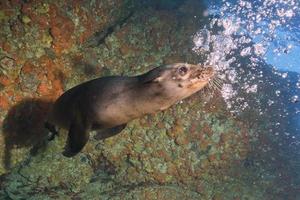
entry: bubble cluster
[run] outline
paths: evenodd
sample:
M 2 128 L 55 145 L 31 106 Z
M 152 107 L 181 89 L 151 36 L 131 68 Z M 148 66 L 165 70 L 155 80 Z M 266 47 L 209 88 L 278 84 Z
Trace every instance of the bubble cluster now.
M 294 33 L 295 29 L 293 18 L 300 17 L 300 2 L 296 0 L 258 0 L 254 1 L 240 0 L 235 1 L 223 0 L 221 5 L 211 5 L 206 12 L 212 16 L 211 23 L 198 31 L 193 37 L 194 46 L 193 51 L 200 55 L 207 54 L 207 60 L 205 64 L 209 64 L 215 66 L 218 76 L 226 82 L 223 86 L 221 93 L 230 111 L 238 113 L 246 109 L 249 105 L 246 99 L 240 97 L 234 86 L 237 82 L 241 86 L 240 89 L 247 94 L 260 92 L 257 84 L 261 79 L 264 73 L 252 74 L 248 74 L 243 78 L 239 77 L 240 70 L 232 67 L 233 62 L 237 66 L 243 65 L 240 60 L 247 57 L 251 62 L 245 67 L 254 69 L 260 64 L 259 61 L 266 59 L 266 55 L 270 49 L 277 54 L 287 54 L 294 48 L 293 41 L 296 41 Z M 274 74 L 280 74 L 281 78 L 288 78 L 288 73 L 284 72 L 279 72 L 274 65 Z M 280 91 L 276 91 L 276 96 L 280 97 Z M 300 79 L 297 84 L 298 89 L 300 86 Z M 272 102 L 276 101 L 276 99 L 269 101 Z

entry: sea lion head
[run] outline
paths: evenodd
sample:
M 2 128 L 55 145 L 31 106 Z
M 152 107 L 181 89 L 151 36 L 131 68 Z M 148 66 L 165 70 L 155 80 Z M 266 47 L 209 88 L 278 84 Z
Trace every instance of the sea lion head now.
M 180 88 L 201 90 L 214 76 L 214 71 L 212 66 L 207 66 L 199 64 L 200 65 L 196 65 L 184 63 L 174 63 L 176 64 L 167 65 L 163 71 L 158 79 L 158 81 L 168 82 L 168 84 L 175 86 L 175 85 Z
M 181 99 L 182 99 L 200 90 L 208 84 L 210 80 L 214 77 L 215 72 L 212 66 L 206 66 L 200 64 L 196 65 L 184 63 L 174 63 L 161 68 L 159 75 L 155 80 L 167 90 L 164 91 L 169 91 L 175 94 Z
M 201 64 L 196 65 L 184 63 L 175 63 L 155 68 L 147 73 L 143 77 L 143 81 L 147 82 L 151 82 L 154 90 L 158 90 L 160 95 L 165 97 L 163 98 L 170 103 L 174 103 L 175 102 L 183 99 L 195 93 L 205 87 L 209 82 L 209 81 L 213 79 L 215 72 L 212 66 L 201 65 Z

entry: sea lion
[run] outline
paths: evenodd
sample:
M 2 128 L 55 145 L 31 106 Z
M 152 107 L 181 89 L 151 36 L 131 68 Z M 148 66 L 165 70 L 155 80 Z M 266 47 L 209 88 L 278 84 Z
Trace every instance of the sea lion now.
M 128 122 L 144 115 L 158 112 L 166 109 L 177 102 L 197 92 L 207 85 L 214 75 L 214 71 L 211 66 L 195 65 L 184 63 L 177 63 L 168 65 L 157 67 L 141 75 L 129 77 L 127 76 L 113 76 L 103 77 L 91 80 L 78 85 L 68 90 L 59 97 L 54 104 L 47 121 L 46 126 L 50 131 L 56 134 L 56 126 L 69 130 L 67 142 L 63 155 L 70 157 L 75 155 L 82 150 L 89 138 L 89 132 L 92 130 L 101 130 L 96 137 L 98 139 L 104 139 L 117 134 L 123 130 Z

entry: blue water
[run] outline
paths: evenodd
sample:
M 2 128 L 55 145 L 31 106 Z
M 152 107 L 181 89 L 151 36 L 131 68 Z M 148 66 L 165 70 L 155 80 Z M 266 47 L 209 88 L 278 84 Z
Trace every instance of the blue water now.
M 266 54 L 265 57 L 266 62 L 272 65 L 277 67 L 279 70 L 288 71 L 292 71 L 300 73 L 300 47 L 299 42 L 300 38 L 295 34 L 296 39 L 297 41 L 282 40 L 282 41 L 277 40 L 273 41 L 269 48 L 269 49 Z M 273 50 L 280 44 L 287 46 L 291 43 L 293 45 L 292 49 L 289 50 L 285 53 L 283 52 L 279 54 L 273 52 Z M 290 33 L 286 31 L 279 32 L 281 31 L 278 31 L 278 35 L 282 38 L 283 38 Z M 299 23 L 300 25 L 300 21 L 299 19 Z

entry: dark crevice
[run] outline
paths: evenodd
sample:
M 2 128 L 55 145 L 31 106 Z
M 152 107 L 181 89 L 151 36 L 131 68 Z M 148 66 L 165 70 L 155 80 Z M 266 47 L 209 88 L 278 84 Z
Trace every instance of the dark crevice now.
M 103 43 L 104 43 L 105 39 L 109 36 L 117 29 L 121 27 L 132 17 L 134 13 L 132 10 L 127 16 L 121 19 L 116 21 L 116 22 L 104 29 L 97 32 L 86 41 L 83 45 L 83 47 L 96 47 Z

